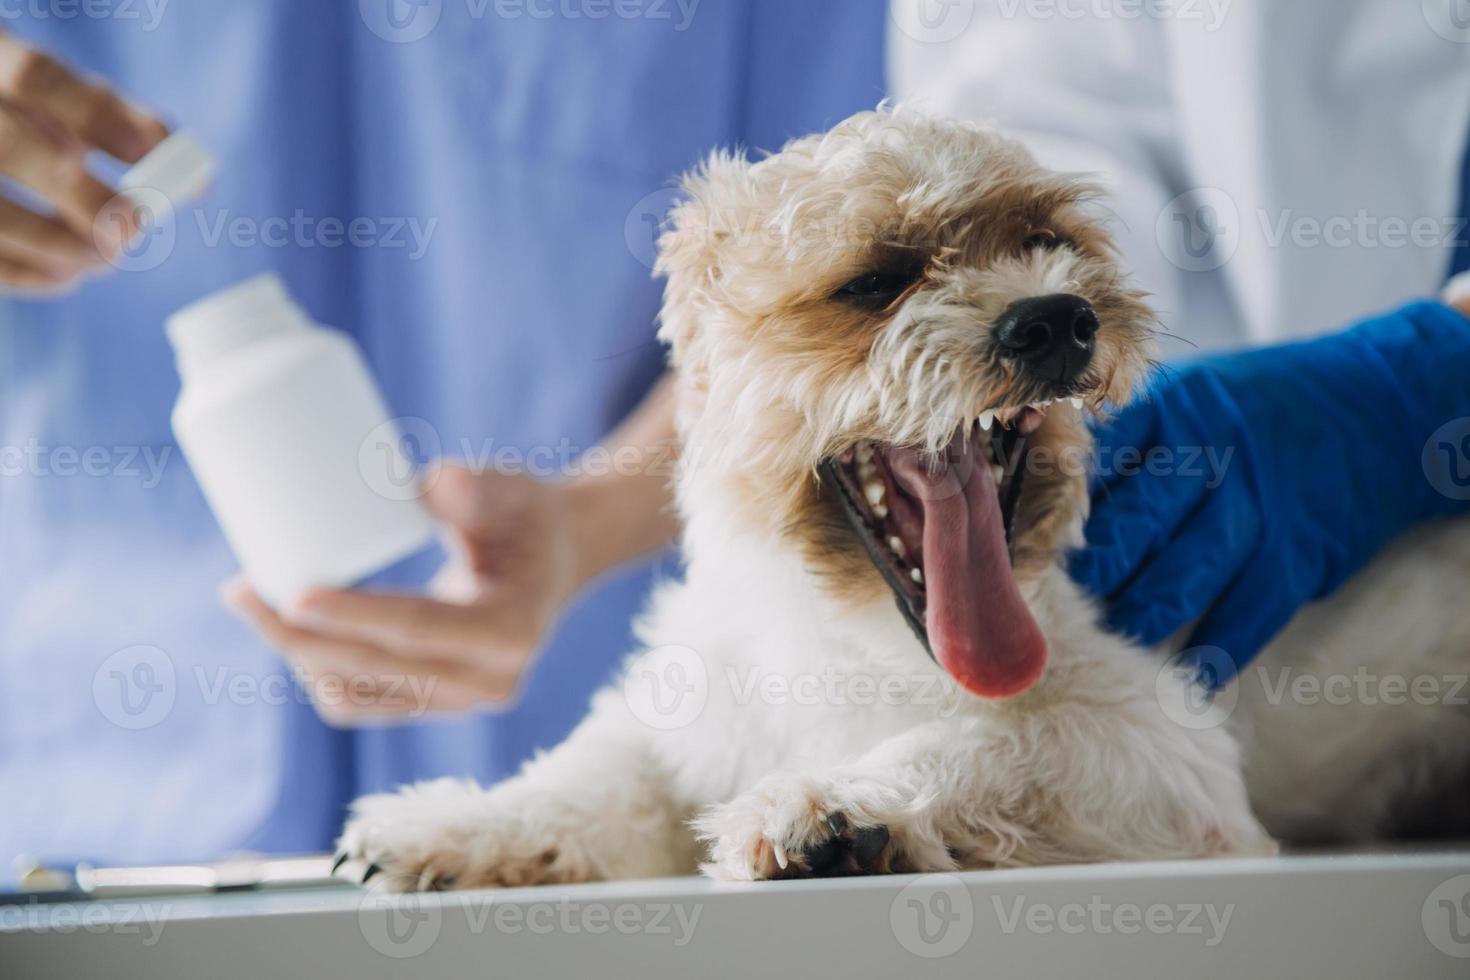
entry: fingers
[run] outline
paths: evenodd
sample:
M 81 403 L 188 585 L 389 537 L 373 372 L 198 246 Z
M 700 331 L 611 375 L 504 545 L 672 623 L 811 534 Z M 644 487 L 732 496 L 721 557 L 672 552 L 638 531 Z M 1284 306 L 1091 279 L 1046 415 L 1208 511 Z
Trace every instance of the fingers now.
M 466 530 L 478 527 L 486 516 L 475 483 L 475 476 L 459 465 L 441 461 L 430 471 L 425 474 L 423 503 L 432 515 L 457 529 Z
M 1231 585 L 1198 624 L 1188 643 L 1189 648 L 1218 648 L 1225 656 L 1199 657 L 1213 676 L 1205 679 L 1216 685 L 1223 685 L 1250 662 L 1288 623 L 1306 600 L 1280 581 L 1280 569 L 1267 567 L 1265 558 L 1242 570 Z
M 1096 596 L 1110 597 L 1134 572 L 1142 558 L 1156 548 L 1165 534 L 1173 531 L 1173 526 L 1162 526 L 1173 507 L 1166 507 L 1167 489 L 1142 478 L 1143 474 L 1132 462 L 1156 442 L 1160 421 L 1159 409 L 1153 402 L 1138 402 L 1096 431 L 1096 448 L 1099 470 L 1092 495 L 1091 513 L 1085 527 L 1086 547 L 1072 554 L 1068 562 L 1071 576 Z M 1196 505 L 1198 501 L 1178 499 L 1173 502 L 1185 514 Z
M 1160 425 L 1161 413 L 1158 404 L 1150 398 L 1140 397 L 1107 421 L 1095 426 L 1095 443 L 1100 463 L 1107 464 L 1116 459 L 1120 452 L 1139 451 L 1156 443 Z M 1096 489 L 1101 490 L 1116 481 L 1119 474 L 1117 465 L 1104 465 L 1097 476 Z
M 292 621 L 327 634 L 382 646 L 408 656 L 432 654 L 477 662 L 499 659 L 493 649 L 499 643 L 517 644 L 504 634 L 494 608 L 484 604 L 464 605 L 417 596 L 370 592 L 321 590 L 306 594 L 289 613 Z M 511 654 L 505 659 L 524 660 L 524 654 Z
M 96 245 L 107 254 L 114 254 L 138 231 L 137 219 L 127 201 L 87 172 L 82 149 L 65 145 L 24 112 L 11 105 L 0 105 L 0 173 L 35 191 L 55 206 L 58 218 L 73 234 Z
M 1116 631 L 1134 637 L 1152 647 L 1201 617 L 1213 605 L 1260 548 L 1263 518 L 1247 497 L 1218 493 L 1211 496 L 1152 559 L 1145 562 L 1112 603 L 1107 614 L 1108 624 Z
M 14 204 L 0 212 L 0 239 L 7 261 L 43 272 L 42 278 L 69 280 L 80 272 L 80 265 L 96 264 L 88 250 L 110 256 L 122 248 L 139 230 L 134 207 L 87 171 L 86 156 L 98 149 L 126 162 L 136 162 L 168 134 L 164 124 L 128 104 L 104 87 L 85 80 L 55 58 L 32 49 L 11 35 L 0 34 L 0 173 L 35 192 L 55 206 L 56 221 L 33 214 Z M 35 276 L 13 275 L 6 280 L 29 280 Z M 68 255 L 57 269 L 58 251 Z
M 41 269 L 27 262 L 0 254 L 0 285 L 4 291 L 29 295 L 62 293 L 72 284 L 72 280 Z
M 331 663 L 373 659 L 376 652 L 366 646 L 328 638 L 289 625 L 245 583 L 237 582 L 228 585 L 224 597 L 227 605 L 246 616 L 270 643 L 280 649 L 316 658 L 320 663 Z
M 167 127 L 156 118 L 130 105 L 106 87 L 84 80 L 64 64 L 48 54 L 30 48 L 12 36 L 0 34 L 0 98 L 51 121 L 88 149 L 98 149 L 124 162 L 135 163 L 167 136 Z
M 1138 571 L 1147 560 L 1159 552 L 1176 533 L 1181 522 L 1200 505 L 1204 488 L 1196 482 L 1174 477 L 1135 473 L 1132 477 L 1100 493 L 1093 501 L 1093 509 L 1085 527 L 1086 546 L 1070 557 L 1069 568 L 1074 578 L 1095 595 L 1105 598 L 1114 596 Z
M 442 461 L 425 477 L 423 502 L 432 515 L 462 534 L 474 535 L 504 530 L 503 523 L 525 506 L 528 493 L 545 493 L 546 487 L 522 476 L 503 474 L 490 469 L 472 472 L 457 464 Z
M 347 724 L 383 717 L 419 717 L 431 712 L 456 712 L 502 704 L 513 698 L 519 686 L 519 672 L 424 658 L 405 658 L 372 646 L 322 634 L 285 621 L 245 583 L 233 583 L 225 588 L 224 601 L 254 626 L 298 668 L 320 714 L 329 722 Z
M 1087 546 L 1070 559 L 1071 574 L 1097 596 L 1112 597 L 1176 536 L 1184 522 L 1204 505 L 1207 496 L 1252 495 L 1248 477 L 1235 470 L 1225 470 L 1209 460 L 1235 460 L 1237 469 L 1252 470 L 1247 454 L 1234 452 L 1250 445 L 1238 435 L 1245 428 L 1232 399 L 1213 375 L 1198 371 L 1155 395 L 1160 401 L 1126 409 L 1116 424 L 1098 432 L 1099 466 L 1107 475 L 1093 493 L 1091 514 L 1085 528 Z
M 25 266 L 63 284 L 75 280 L 82 272 L 101 264 L 103 260 L 91 244 L 58 220 L 40 215 L 4 198 L 0 198 L 0 256 L 13 263 Z

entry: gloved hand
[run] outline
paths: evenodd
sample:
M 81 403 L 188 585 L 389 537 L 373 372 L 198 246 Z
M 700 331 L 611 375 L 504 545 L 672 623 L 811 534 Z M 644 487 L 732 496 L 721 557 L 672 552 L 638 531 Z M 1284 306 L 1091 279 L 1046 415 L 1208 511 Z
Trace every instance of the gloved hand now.
M 1470 508 L 1435 489 L 1421 460 L 1428 438 L 1445 424 L 1470 415 L 1470 321 L 1459 310 L 1436 303 L 1417 303 L 1334 336 L 1207 359 L 1159 374 L 1148 393 L 1099 430 L 1098 469 L 1084 549 L 1072 556 L 1073 577 L 1108 603 L 1109 625 L 1150 645 L 1198 620 L 1187 647 L 1219 647 L 1228 656 L 1208 658 L 1213 683 L 1224 684 L 1282 629 L 1301 605 L 1326 596 L 1372 559 L 1395 536 L 1418 522 Z

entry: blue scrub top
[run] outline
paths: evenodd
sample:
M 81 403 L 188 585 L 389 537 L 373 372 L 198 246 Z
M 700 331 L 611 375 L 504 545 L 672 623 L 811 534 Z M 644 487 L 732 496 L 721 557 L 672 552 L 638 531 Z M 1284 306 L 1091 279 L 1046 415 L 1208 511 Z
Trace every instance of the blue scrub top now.
M 631 644 L 628 621 L 643 599 L 652 570 L 624 574 L 588 595 L 563 621 L 519 706 L 506 713 L 349 733 L 323 726 L 272 652 L 221 608 L 215 590 L 236 566 L 168 429 L 179 381 L 161 328 L 166 315 L 202 295 L 268 269 L 277 271 L 317 320 L 350 330 L 363 345 L 396 413 L 426 421 L 423 453 L 491 460 L 497 451 L 590 446 L 636 404 L 663 368 L 653 333 L 661 286 L 649 276 L 654 225 L 674 176 L 717 144 L 777 148 L 787 138 L 825 127 L 882 98 L 883 0 L 646 0 L 632 4 L 371 0 L 221 2 L 134 6 L 137 18 L 27 17 L 3 25 L 105 79 L 199 137 L 222 163 L 210 195 L 150 237 L 130 265 L 57 302 L 0 302 L 0 798 L 0 878 L 13 855 L 28 853 L 48 862 L 200 860 L 243 848 L 290 852 L 327 849 L 353 796 L 450 773 L 493 782 L 566 734 Z

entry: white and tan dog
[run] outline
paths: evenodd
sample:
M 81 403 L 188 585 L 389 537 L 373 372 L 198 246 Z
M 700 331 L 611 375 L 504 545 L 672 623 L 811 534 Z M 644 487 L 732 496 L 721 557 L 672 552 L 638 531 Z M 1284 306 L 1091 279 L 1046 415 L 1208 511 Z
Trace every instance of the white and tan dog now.
M 476 887 L 681 874 L 697 868 L 727 879 L 996 867 L 1056 862 L 1273 853 L 1273 834 L 1344 838 L 1378 835 L 1450 765 L 1459 776 L 1470 753 L 1465 709 L 1359 704 L 1347 710 L 1272 703 L 1267 686 L 1243 681 L 1229 725 L 1218 705 L 1201 715 L 1189 675 L 1102 629 L 1091 603 L 1060 569 L 1059 554 L 1079 541 L 1087 504 L 1083 413 L 1126 401 L 1149 361 L 1152 313 L 1121 277 L 1082 183 L 1040 170 L 1021 148 L 988 130 L 904 111 L 865 112 L 758 163 L 718 153 L 693 177 L 661 243 L 660 271 L 669 277 L 661 327 L 678 377 L 677 423 L 685 449 L 678 488 L 688 574 L 658 590 L 639 630 L 645 649 L 566 742 L 493 789 L 448 779 L 358 801 L 341 848 L 398 888 Z M 1437 540 L 1403 542 L 1333 601 L 1307 610 L 1261 660 L 1307 670 L 1368 668 L 1449 675 L 1470 668 L 1470 623 L 1459 609 L 1470 559 L 1470 532 L 1462 522 Z

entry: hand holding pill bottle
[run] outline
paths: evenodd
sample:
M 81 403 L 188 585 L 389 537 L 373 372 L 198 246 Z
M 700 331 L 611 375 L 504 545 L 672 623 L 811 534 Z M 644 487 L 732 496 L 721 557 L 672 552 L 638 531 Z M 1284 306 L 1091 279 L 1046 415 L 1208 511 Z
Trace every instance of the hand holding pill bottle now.
M 343 333 L 313 323 L 274 275 L 266 274 L 206 298 L 174 314 L 166 326 L 184 384 L 173 414 L 173 427 L 181 447 L 247 577 L 266 601 L 279 608 L 310 588 L 349 586 L 430 544 L 434 526 L 417 498 L 412 467 L 402 450 L 386 406 L 355 343 Z

